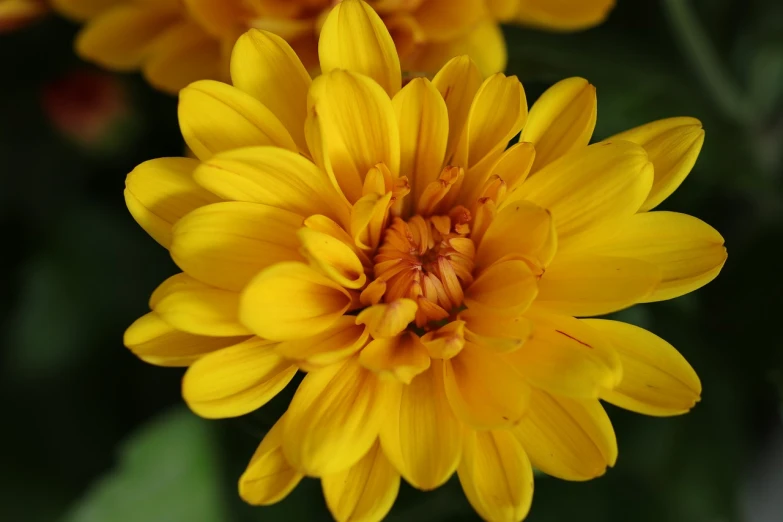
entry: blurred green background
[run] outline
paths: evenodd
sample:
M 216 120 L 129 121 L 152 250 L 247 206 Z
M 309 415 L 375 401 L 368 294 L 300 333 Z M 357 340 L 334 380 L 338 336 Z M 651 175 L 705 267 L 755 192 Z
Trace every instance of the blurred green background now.
M 0 432 L 0 520 L 84 522 L 241 522 L 259 520 L 329 520 L 317 481 L 305 481 L 287 500 L 271 508 L 249 508 L 236 496 L 236 481 L 266 429 L 285 407 L 285 396 L 250 417 L 220 422 L 200 420 L 184 409 L 178 393 L 182 371 L 147 366 L 122 347 L 122 330 L 145 311 L 151 289 L 176 270 L 165 252 L 132 221 L 121 198 L 125 174 L 145 159 L 183 153 L 176 120 L 176 99 L 151 91 L 136 75 L 116 77 L 95 71 L 75 57 L 70 46 L 77 27 L 53 16 L 22 30 L 0 36 L 0 62 L 6 72 L 0 85 L 0 232 L 3 236 L 0 373 L 0 399 L 5 411 Z M 654 119 L 683 115 L 699 117 L 706 128 L 706 143 L 696 169 L 664 207 L 696 215 L 716 227 L 726 238 L 730 258 L 721 276 L 705 289 L 674 301 L 638 307 L 618 315 L 649 328 L 678 347 L 701 375 L 704 399 L 688 416 L 666 419 L 647 418 L 608 407 L 619 437 L 620 459 L 607 476 L 582 485 L 539 477 L 530 521 L 783 522 L 783 329 L 779 323 L 783 305 L 783 4 L 778 0 L 621 0 L 606 25 L 578 35 L 556 35 L 508 27 L 509 71 L 523 79 L 530 103 L 548 86 L 565 76 L 582 75 L 597 86 L 599 102 L 597 139 Z M 405 486 L 388 520 L 455 521 L 477 520 L 454 480 L 428 495 Z

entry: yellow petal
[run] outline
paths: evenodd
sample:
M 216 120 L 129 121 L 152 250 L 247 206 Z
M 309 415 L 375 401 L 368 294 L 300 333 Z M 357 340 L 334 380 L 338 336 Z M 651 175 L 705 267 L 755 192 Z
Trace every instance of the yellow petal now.
M 48 0 L 53 8 L 63 15 L 80 21 L 89 19 L 108 9 L 120 3 L 123 0 Z
M 675 191 L 688 175 L 695 164 L 704 142 L 704 131 L 699 120 L 687 117 L 680 117 L 660 120 L 629 130 L 614 136 L 609 140 L 624 140 L 639 144 L 645 148 L 654 167 L 654 180 L 650 193 L 639 211 L 646 211 L 654 208 Z
M 559 242 L 600 223 L 632 215 L 637 212 L 649 192 L 653 177 L 653 169 L 645 151 L 639 146 L 628 142 L 619 141 L 600 143 L 576 150 L 556 160 L 527 180 L 518 188 L 509 194 L 502 206 L 507 206 L 521 199 L 528 200 L 550 211 L 554 219 Z
M 321 30 L 319 41 L 319 56 L 322 73 L 326 74 L 334 70 L 342 69 L 368 76 L 377 82 L 390 96 L 394 96 L 401 86 L 401 72 L 399 58 L 392 38 L 380 17 L 368 4 L 359 0 L 344 0 L 336 5 L 328 15 Z
M 199 207 L 176 223 L 172 231 L 173 240 L 170 249 L 172 258 L 183 271 L 206 284 L 238 292 L 262 269 L 283 261 L 299 261 L 303 259 L 299 252 L 300 245 L 296 235 L 304 219 L 296 214 L 261 204 L 231 201 L 227 201 Z
M 513 18 L 519 9 L 519 0 L 487 0 L 486 2 L 488 10 L 495 19 L 505 22 Z
M 359 359 L 360 364 L 383 377 L 388 376 L 396 379 L 407 385 L 416 376 L 427 370 L 430 366 L 431 361 L 426 348 L 417 335 L 407 330 L 400 335 L 389 338 L 383 338 L 372 340 L 361 352 Z
M 192 411 L 204 418 L 223 418 L 244 415 L 261 407 L 278 394 L 293 378 L 297 371 L 297 367 L 278 355 L 270 342 L 255 337 L 236 345 L 220 350 L 203 357 L 190 366 L 183 379 L 182 388 L 183 397 Z
M 243 2 L 235 0 L 182 0 L 183 5 L 187 10 L 189 15 L 193 17 L 198 23 L 213 35 L 219 37 L 234 31 L 238 21 L 249 15 L 246 9 L 243 8 Z
M 384 452 L 409 483 L 422 490 L 435 489 L 447 481 L 457 468 L 461 453 L 463 430 L 462 424 L 453 414 L 444 391 L 442 362 L 434 360 L 430 369 L 414 378 L 409 385 L 399 385 L 383 417 L 383 425 L 381 431 L 381 441 Z
M 78 36 L 75 45 L 79 55 L 104 67 L 119 70 L 132 70 L 139 67 L 158 37 L 167 29 L 175 24 L 181 16 L 176 9 L 165 7 L 158 8 L 138 5 L 123 5 L 111 9 L 90 21 Z
M 619 358 L 612 346 L 602 335 L 582 322 L 571 317 L 554 315 L 531 310 L 526 317 L 533 322 L 533 332 L 522 348 L 507 355 L 506 360 L 526 379 L 533 385 L 551 393 L 572 397 L 597 398 L 603 390 L 611 389 L 619 383 L 622 377 L 622 367 Z
M 364 457 L 352 467 L 339 473 L 322 477 L 321 482 L 326 502 L 333 517 L 339 522 L 359 521 L 368 522 L 380 522 L 390 510 L 397 496 L 401 477 L 384 454 L 378 441 Z
M 657 266 L 661 273 L 661 280 L 652 293 L 644 298 L 645 302 L 666 300 L 681 296 L 702 287 L 714 279 L 721 270 L 727 258 L 723 237 L 713 228 L 697 218 L 683 214 L 660 211 L 633 215 L 615 226 L 589 233 L 590 237 L 585 239 L 584 248 L 595 254 L 638 259 Z
M 343 360 L 357 352 L 366 344 L 370 334 L 364 326 L 356 325 L 354 316 L 342 316 L 328 329 L 314 336 L 280 342 L 275 348 L 278 354 L 288 359 L 295 360 L 301 366 L 305 366 L 309 369 L 314 369 L 330 365 Z
M 478 313 L 469 309 L 459 313 L 459 318 L 465 321 L 465 338 L 470 342 L 501 353 L 510 352 L 520 349 L 530 337 L 533 329 L 532 321 L 522 316 L 507 318 Z
M 595 87 L 583 78 L 576 77 L 560 81 L 543 93 L 530 110 L 529 117 L 521 134 L 520 141 L 533 143 L 536 151 L 535 163 L 532 170 L 534 172 L 569 152 L 587 146 L 594 130 L 597 116 L 597 103 Z
M 210 337 L 195 335 L 177 330 L 161 319 L 157 313 L 151 312 L 138 319 L 125 331 L 123 342 L 136 356 L 148 363 L 163 366 L 188 366 L 201 357 L 215 351 L 244 341 L 245 337 Z
M 450 161 L 464 132 L 472 102 L 482 83 L 482 77 L 474 62 L 468 56 L 458 56 L 453 58 L 435 75 L 432 82 L 443 98 L 446 104 L 448 116 L 448 138 L 445 156 L 446 162 Z
M 296 151 L 296 146 L 291 137 L 276 116 L 260 102 L 251 96 L 232 86 L 212 80 L 203 80 L 191 84 L 180 92 L 178 112 L 181 131 L 186 143 L 199 159 L 206 160 L 216 153 L 238 148 L 260 145 L 271 145 Z
M 395 95 L 392 101 L 399 126 L 400 138 L 400 174 L 412 180 L 410 203 L 415 206 L 427 185 L 437 179 L 443 165 L 448 137 L 449 120 L 447 108 L 443 98 L 430 81 L 424 78 L 416 78 Z
M 465 437 L 463 454 L 458 471 L 459 480 L 470 503 L 480 516 L 486 520 L 502 522 L 518 522 L 524 519 L 529 511 L 532 501 L 534 487 L 532 466 L 520 442 L 508 430 L 475 432 L 471 430 Z
M 303 254 L 326 275 L 339 284 L 346 288 L 358 289 L 365 285 L 367 278 L 361 261 L 351 248 L 339 239 L 333 237 L 326 233 L 304 227 L 298 230 L 296 235 L 301 243 Z
M 465 343 L 465 321 L 461 320 L 455 320 L 436 330 L 432 330 L 424 335 L 421 340 L 431 358 L 446 359 L 454 357 L 461 351 Z
M 392 191 L 382 195 L 371 193 L 363 196 L 356 202 L 351 211 L 350 230 L 354 242 L 359 248 L 373 252 L 379 245 L 388 219 L 392 196 Z
M 417 23 L 428 40 L 443 41 L 461 37 L 481 19 L 484 14 L 484 0 L 429 0 L 420 3 L 414 14 Z
M 158 38 L 150 50 L 150 55 L 143 65 L 143 72 L 146 79 L 155 87 L 171 94 L 175 94 L 190 83 L 204 79 L 223 79 L 223 57 L 220 43 L 205 33 L 203 29 L 192 21 L 188 20 L 173 26 Z
M 522 200 L 504 208 L 496 215 L 484 234 L 477 249 L 474 261 L 476 270 L 480 271 L 495 263 L 508 260 L 530 260 L 542 268 L 547 266 L 554 256 L 557 246 L 557 238 L 551 214 L 546 210 L 532 203 Z
M 615 4 L 615 0 L 520 0 L 517 20 L 528 25 L 559 31 L 571 31 L 589 28 L 599 24 L 605 19 Z
M 307 92 L 311 83 L 310 76 L 291 47 L 284 39 L 270 32 L 252 29 L 240 37 L 235 44 L 231 58 L 231 78 L 234 86 L 254 97 L 273 112 L 290 134 L 300 151 L 307 152 L 307 146 L 304 136 L 304 126 L 307 110 Z
M 517 260 L 509 260 L 494 264 L 482 272 L 468 288 L 465 293 L 465 303 L 469 309 L 483 313 L 500 315 L 506 317 L 517 316 L 524 312 L 536 297 L 538 291 L 535 277 L 527 263 Z
M 366 254 L 360 248 L 351 236 L 346 230 L 333 220 L 323 215 L 312 215 L 305 220 L 304 225 L 313 230 L 324 233 L 334 238 L 339 240 L 349 247 L 357 256 L 361 261 L 364 266 L 372 266 L 372 262 Z
M 249 283 L 242 294 L 239 313 L 242 321 L 260 337 L 276 340 L 298 339 L 315 335 L 326 330 L 337 321 L 350 306 L 352 301 L 351 295 L 340 286 L 303 263 L 288 262 L 274 265 L 262 271 Z
M 617 457 L 617 445 L 615 435 L 610 420 L 597 399 L 581 400 L 558 397 L 539 390 L 534 390 L 530 403 L 529 412 L 513 430 L 514 435 L 519 439 L 534 466 L 545 473 L 565 480 L 584 481 L 603 475 L 607 466 L 613 466 Z
M 305 217 L 317 214 L 325 215 L 341 223 L 348 223 L 349 206 L 342 196 L 337 192 L 327 174 L 311 162 L 295 152 L 276 147 L 264 146 L 226 151 L 215 155 L 198 167 L 193 174 L 195 181 L 203 187 L 224 199 L 260 203 L 293 212 Z
M 207 285 L 184 274 L 178 274 L 168 279 L 157 288 L 150 299 L 150 307 L 166 322 L 175 328 L 184 332 L 200 335 L 222 337 L 249 335 L 253 333 L 238 322 L 239 294 Z
M 311 88 L 311 95 L 314 99 L 312 109 L 316 115 L 323 148 L 323 161 L 327 171 L 351 203 L 356 202 L 361 196 L 364 179 L 368 171 L 380 163 L 386 165 L 394 175 L 399 171 L 400 153 L 399 133 L 393 107 L 389 96 L 371 79 L 348 71 L 337 70 L 316 79 Z
M 632 258 L 603 256 L 584 254 L 564 254 L 556 257 L 538 282 L 538 294 L 536 304 L 564 315 L 589 316 L 608 314 L 646 300 L 662 279 L 660 271 L 654 264 Z
M 687 412 L 700 400 L 701 384 L 697 374 L 680 353 L 663 339 L 641 328 L 620 322 L 605 320 L 583 320 L 591 327 L 597 330 L 610 341 L 618 354 L 623 368 L 623 379 L 613 390 L 605 390 L 601 395 L 601 399 L 626 409 L 645 414 L 659 416 L 677 415 Z
M 284 418 L 284 436 L 283 449 L 286 457 L 295 467 L 312 476 L 321 476 L 346 470 L 358 462 L 372 446 L 378 435 L 382 416 L 387 413 L 384 405 L 381 386 L 376 376 L 359 365 L 355 358 L 307 374 L 293 398 Z
M 465 423 L 475 428 L 496 428 L 513 425 L 524 415 L 527 409 L 531 389 L 522 377 L 497 353 L 472 343 L 468 342 L 456 357 L 444 361 L 444 378 L 446 393 L 456 415 Z
M 416 300 L 404 298 L 398 299 L 390 303 L 378 304 L 368 307 L 361 311 L 356 318 L 356 324 L 363 324 L 367 326 L 373 338 L 388 338 L 396 336 L 402 332 L 414 319 L 418 308 Z
M 282 437 L 283 433 L 282 420 L 279 420 L 266 435 L 257 449 L 239 480 L 239 494 L 244 501 L 252 505 L 268 505 L 273 504 L 281 500 L 289 494 L 303 478 L 303 474 L 294 469 L 285 458 L 282 449 Z
M 218 197 L 197 186 L 191 175 L 198 162 L 188 158 L 162 158 L 145 162 L 136 167 L 126 178 L 125 201 L 130 213 L 143 229 L 162 245 L 167 248 L 171 245 L 171 226 L 184 215 L 201 206 L 219 201 Z
M 492 176 L 498 176 L 506 185 L 507 191 L 512 191 L 523 183 L 530 172 L 536 157 L 536 152 L 534 146 L 530 143 L 520 142 L 513 145 L 503 152 L 494 165 L 486 173 L 487 180 Z M 468 197 L 468 202 L 473 200 L 480 195 L 476 192 Z

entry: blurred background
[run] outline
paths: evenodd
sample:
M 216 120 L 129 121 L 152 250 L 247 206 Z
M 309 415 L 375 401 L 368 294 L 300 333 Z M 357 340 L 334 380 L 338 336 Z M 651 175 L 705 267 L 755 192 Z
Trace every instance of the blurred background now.
M 148 367 L 122 347 L 122 331 L 146 310 L 149 293 L 175 269 L 166 252 L 135 224 L 123 204 L 124 175 L 144 159 L 183 154 L 174 98 L 153 91 L 135 75 L 117 76 L 101 72 L 78 60 L 71 49 L 76 26 L 50 15 L 27 27 L 0 35 L 0 62 L 6 72 L 0 86 L 0 234 L 7 249 L 0 256 L 0 401 L 5 411 L 0 432 L 0 520 L 30 522 L 241 522 L 259 520 L 330 520 L 317 481 L 305 481 L 281 504 L 268 508 L 248 508 L 237 496 L 235 483 L 258 442 L 284 408 L 288 397 L 281 397 L 255 415 L 228 421 L 202 421 L 188 412 L 178 395 L 182 370 Z M 779 322 L 783 304 L 783 4 L 778 0 L 621 0 L 605 25 L 577 35 L 556 35 L 508 27 L 509 72 L 523 79 L 530 104 L 550 84 L 570 75 L 584 76 L 597 86 L 599 103 L 597 139 L 658 118 L 687 115 L 702 119 L 707 137 L 698 165 L 664 208 L 690 213 L 715 226 L 725 236 L 730 257 L 719 279 L 692 295 L 621 312 L 622 319 L 647 327 L 677 346 L 700 374 L 704 390 L 702 401 L 688 416 L 666 419 L 647 418 L 607 406 L 619 439 L 620 460 L 604 477 L 582 485 L 539 476 L 530 521 L 782 522 L 783 516 L 783 330 Z M 455 479 L 436 491 L 423 495 L 404 485 L 389 521 L 477 521 Z

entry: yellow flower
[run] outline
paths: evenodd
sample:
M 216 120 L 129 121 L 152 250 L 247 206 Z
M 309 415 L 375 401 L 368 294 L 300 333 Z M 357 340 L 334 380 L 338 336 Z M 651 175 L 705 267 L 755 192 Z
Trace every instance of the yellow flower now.
M 43 16 L 48 12 L 48 8 L 44 0 L 0 0 L 0 34 L 16 30 L 33 22 Z
M 318 68 L 317 37 L 325 17 L 335 0 L 51 0 L 54 6 L 65 15 L 88 23 L 75 44 L 80 55 L 105 67 L 118 70 L 142 70 L 149 82 L 159 89 L 174 93 L 191 82 L 201 79 L 229 80 L 228 65 L 230 51 L 237 37 L 251 27 L 266 30 L 284 38 L 293 48 L 309 72 Z M 468 54 L 485 75 L 504 70 L 506 62 L 505 43 L 498 22 L 520 23 L 560 31 L 583 29 L 600 23 L 614 5 L 614 0 L 375 0 L 370 3 L 381 17 L 392 35 L 404 70 L 411 73 L 433 73 L 454 56 Z
M 534 468 L 569 481 L 601 476 L 618 456 L 615 435 L 600 400 L 653 416 L 686 413 L 701 397 L 698 375 L 673 347 L 650 332 L 618 321 L 576 318 L 603 315 L 638 303 L 670 299 L 701 287 L 716 276 L 727 258 L 721 235 L 708 225 L 688 215 L 650 210 L 680 185 L 697 158 L 705 135 L 697 119 L 677 118 L 652 123 L 588 146 L 596 120 L 595 88 L 582 78 L 567 79 L 550 88 L 529 110 L 519 79 L 498 73 L 484 79 L 468 56 L 451 59 L 432 79 L 416 78 L 402 87 L 399 58 L 381 18 L 361 0 L 344 0 L 325 19 L 319 45 L 322 74 L 313 80 L 284 39 L 255 29 L 239 37 L 231 61 L 233 86 L 204 79 L 182 90 L 178 114 L 184 138 L 198 159 L 166 158 L 143 163 L 128 176 L 125 197 L 134 219 L 168 250 L 181 271 L 152 293 L 149 313 L 130 326 L 124 342 L 140 359 L 163 366 L 188 366 L 182 394 L 193 411 L 209 419 L 243 415 L 264 405 L 301 371 L 306 372 L 285 414 L 264 438 L 239 483 L 241 497 L 261 506 L 282 500 L 304 476 L 318 477 L 335 520 L 381 520 L 394 503 L 401 477 L 423 491 L 439 487 L 456 472 L 470 503 L 487 521 L 523 520 L 531 506 Z M 521 130 L 520 142 L 507 146 Z

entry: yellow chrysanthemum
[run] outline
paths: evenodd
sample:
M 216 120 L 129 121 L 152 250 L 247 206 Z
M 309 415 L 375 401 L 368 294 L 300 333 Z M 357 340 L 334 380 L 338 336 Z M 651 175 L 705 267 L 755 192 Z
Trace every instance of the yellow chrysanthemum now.
M 518 78 L 495 74 L 484 80 L 469 57 L 454 58 L 430 80 L 418 77 L 402 87 L 399 58 L 381 18 L 363 1 L 345 0 L 326 18 L 319 42 L 322 75 L 312 80 L 288 44 L 274 33 L 252 30 L 238 39 L 231 61 L 233 86 L 209 80 L 196 82 L 180 92 L 179 118 L 184 138 L 198 159 L 166 158 L 143 163 L 127 177 L 126 202 L 135 219 L 166 248 L 183 272 L 165 281 L 151 296 L 151 312 L 129 327 L 124 342 L 140 359 L 163 366 L 188 366 L 182 394 L 193 411 L 209 419 L 243 415 L 264 405 L 301 371 L 306 372 L 286 412 L 265 437 L 239 483 L 240 495 L 251 504 L 267 505 L 285 497 L 304 476 L 320 478 L 329 509 L 337 520 L 381 520 L 394 502 L 401 477 L 420 490 L 437 488 L 456 472 L 471 505 L 488 521 L 522 520 L 530 509 L 534 468 L 567 480 L 586 480 L 601 475 L 618 457 L 614 431 L 599 399 L 646 415 L 684 414 L 700 399 L 701 384 L 695 372 L 670 344 L 641 328 L 610 320 L 577 318 L 606 314 L 637 303 L 669 299 L 697 289 L 715 277 L 727 258 L 721 235 L 696 217 L 651 210 L 677 188 L 696 160 L 705 136 L 697 119 L 675 118 L 652 123 L 588 146 L 596 119 L 595 88 L 580 77 L 564 80 L 547 91 L 529 110 Z M 521 130 L 520 142 L 507 146 Z
M 25 26 L 43 16 L 49 11 L 45 0 L 0 0 L 0 33 L 9 32 Z
M 149 82 L 164 91 L 175 92 L 193 81 L 204 79 L 228 80 L 228 56 L 236 38 L 249 28 L 259 28 L 281 36 L 292 46 L 309 71 L 318 66 L 317 38 L 326 14 L 336 0 L 53 0 L 55 7 L 68 16 L 89 23 L 77 40 L 77 49 L 83 57 L 111 69 L 126 70 L 142 69 Z M 383 20 L 394 39 L 404 70 L 414 73 L 433 73 L 453 56 L 468 54 L 484 75 L 504 70 L 506 61 L 505 43 L 497 22 L 513 22 L 562 31 L 583 29 L 600 23 L 615 4 L 613 0 L 372 0 L 371 4 Z

